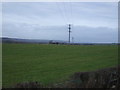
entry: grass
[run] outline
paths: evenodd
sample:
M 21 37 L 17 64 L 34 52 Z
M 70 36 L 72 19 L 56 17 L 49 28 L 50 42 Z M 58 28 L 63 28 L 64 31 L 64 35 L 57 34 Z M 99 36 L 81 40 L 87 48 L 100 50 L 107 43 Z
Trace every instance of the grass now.
M 50 45 L 30 44 L 3 44 L 2 50 L 2 59 L 3 73 L 2 71 L 3 77 L 2 75 L 3 83 L 3 87 L 10 87 L 10 86 L 20 82 L 32 81 L 36 81 L 41 82 L 44 84 L 49 84 L 62 81 L 62 80 L 66 80 L 69 76 L 75 72 L 96 70 L 102 68 L 111 67 L 117 65 L 118 51 L 118 46 L 116 45 L 71 45 Z

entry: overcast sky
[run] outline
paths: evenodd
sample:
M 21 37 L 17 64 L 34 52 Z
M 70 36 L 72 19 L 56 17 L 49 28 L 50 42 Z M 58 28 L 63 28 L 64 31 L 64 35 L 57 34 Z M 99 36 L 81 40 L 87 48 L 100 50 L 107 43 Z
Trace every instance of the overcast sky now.
M 21 38 L 26 39 L 40 39 L 59 40 L 63 40 L 68 41 L 68 23 L 72 24 L 72 28 L 71 39 L 72 37 L 74 38 L 74 42 L 117 42 L 118 40 L 118 23 L 118 3 L 116 2 L 89 2 L 65 2 L 38 2 L 39 3 L 27 2 L 28 3 L 23 2 L 16 3 L 10 2 L 12 3 L 3 3 L 2 6 L 3 21 L 2 22 L 3 29 L 2 30 L 2 36 L 5 37 Z

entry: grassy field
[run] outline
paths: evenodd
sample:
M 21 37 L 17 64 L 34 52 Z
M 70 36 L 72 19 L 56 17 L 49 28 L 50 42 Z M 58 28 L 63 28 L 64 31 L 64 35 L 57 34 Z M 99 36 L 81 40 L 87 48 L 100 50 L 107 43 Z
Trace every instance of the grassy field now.
M 17 83 L 21 82 L 32 81 L 36 81 L 41 82 L 44 84 L 48 84 L 63 81 L 61 80 L 66 80 L 69 76 L 75 72 L 96 70 L 103 68 L 115 66 L 117 64 L 118 52 L 118 46 L 116 45 L 71 45 L 49 45 L 31 44 L 3 44 L 3 46 L 2 50 L 3 50 L 2 54 L 3 78 L 3 85 L 4 87 L 8 87 Z

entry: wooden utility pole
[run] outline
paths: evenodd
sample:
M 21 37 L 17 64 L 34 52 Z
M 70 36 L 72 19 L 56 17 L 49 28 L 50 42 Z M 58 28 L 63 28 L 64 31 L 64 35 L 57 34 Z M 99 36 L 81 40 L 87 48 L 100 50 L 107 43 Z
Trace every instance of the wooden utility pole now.
M 68 28 L 69 30 L 69 44 L 70 42 L 70 37 L 71 29 L 71 25 L 70 23 Z
M 74 43 L 74 37 L 72 37 L 72 43 Z

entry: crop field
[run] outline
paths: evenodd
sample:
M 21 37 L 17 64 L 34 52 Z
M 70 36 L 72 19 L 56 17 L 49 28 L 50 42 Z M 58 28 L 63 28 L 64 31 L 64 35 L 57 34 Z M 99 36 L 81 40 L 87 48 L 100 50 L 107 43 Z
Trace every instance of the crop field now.
M 53 45 L 47 44 L 43 45 L 39 44 L 3 44 L 2 49 L 2 77 L 3 87 L 8 87 L 16 84 L 17 83 L 22 82 L 33 81 L 37 81 L 47 85 L 48 84 L 59 82 L 61 82 L 65 80 L 71 75 L 76 72 L 86 71 L 90 71 L 97 70 L 103 68 L 116 66 L 117 65 L 118 53 L 118 46 L 116 45 Z

